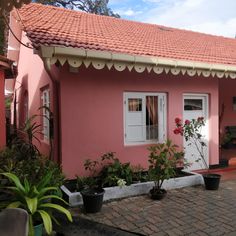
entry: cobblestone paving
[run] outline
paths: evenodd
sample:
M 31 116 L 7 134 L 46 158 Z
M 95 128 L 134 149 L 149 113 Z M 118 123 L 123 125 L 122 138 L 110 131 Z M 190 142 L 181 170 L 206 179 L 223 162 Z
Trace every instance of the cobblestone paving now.
M 143 196 L 133 197 L 117 201 L 110 202 L 104 204 L 101 212 L 94 214 L 84 214 L 75 209 L 73 211 L 74 216 L 79 213 L 81 217 L 115 227 L 130 231 L 147 235 L 159 236 L 166 235 L 174 236 L 177 235 L 200 236 L 211 235 L 215 236 L 220 235 L 236 236 L 236 180 L 232 181 L 222 181 L 219 191 L 207 191 L 202 186 L 192 187 L 168 191 L 166 198 L 160 201 L 151 200 L 147 195 Z

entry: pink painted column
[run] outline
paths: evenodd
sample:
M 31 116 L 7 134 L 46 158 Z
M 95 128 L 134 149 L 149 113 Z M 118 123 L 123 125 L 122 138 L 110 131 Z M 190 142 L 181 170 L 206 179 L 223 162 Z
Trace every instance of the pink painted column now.
M 5 106 L 4 89 L 4 72 L 2 71 L 0 71 L 0 149 L 1 149 L 5 146 L 6 142 L 6 136 L 5 119 Z

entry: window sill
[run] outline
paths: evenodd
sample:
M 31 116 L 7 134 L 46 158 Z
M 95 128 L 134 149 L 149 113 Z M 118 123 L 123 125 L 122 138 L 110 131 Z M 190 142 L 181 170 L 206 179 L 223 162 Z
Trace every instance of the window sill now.
M 139 146 L 146 146 L 159 143 L 159 141 L 152 141 L 148 142 L 140 142 L 128 143 L 124 143 L 125 148 L 126 147 Z

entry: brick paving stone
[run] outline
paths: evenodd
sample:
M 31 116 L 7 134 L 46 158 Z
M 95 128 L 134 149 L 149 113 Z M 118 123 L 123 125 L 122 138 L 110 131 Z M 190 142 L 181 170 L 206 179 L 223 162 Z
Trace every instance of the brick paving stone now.
M 143 226 L 141 230 L 146 234 L 149 235 L 151 235 L 153 232 L 149 227 L 145 226 L 144 227 Z
M 127 230 L 148 235 L 158 236 L 165 235 L 210 236 L 225 235 L 236 236 L 236 181 L 222 181 L 219 191 L 207 191 L 201 186 L 172 190 L 168 190 L 167 197 L 160 201 L 152 201 L 149 197 L 144 195 L 106 203 L 104 204 L 101 212 L 94 214 L 84 214 L 76 209 L 71 210 L 73 215 L 79 215 L 84 218 L 99 222 L 104 223 Z

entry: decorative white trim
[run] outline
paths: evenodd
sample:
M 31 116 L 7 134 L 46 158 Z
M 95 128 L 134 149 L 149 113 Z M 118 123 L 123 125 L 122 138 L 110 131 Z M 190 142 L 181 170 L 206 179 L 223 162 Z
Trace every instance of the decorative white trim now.
M 105 66 L 110 70 L 113 68 L 118 71 L 124 71 L 126 68 L 130 71 L 135 71 L 139 73 L 147 72 L 149 73 L 153 71 L 154 73 L 159 74 L 163 73 L 177 75 L 181 74 L 184 75 L 186 74 L 191 77 L 196 76 L 202 76 L 206 78 L 210 76 L 220 78 L 227 78 L 236 79 L 236 65 L 215 64 L 200 62 L 181 60 L 164 58 L 156 57 L 122 54 L 110 52 L 102 51 L 90 50 L 74 48 L 41 46 L 40 54 L 44 61 L 49 60 L 51 65 L 55 64 L 57 61 L 63 66 L 67 62 L 72 67 L 79 68 L 83 63 L 87 69 L 91 65 L 96 69 L 102 70 Z

